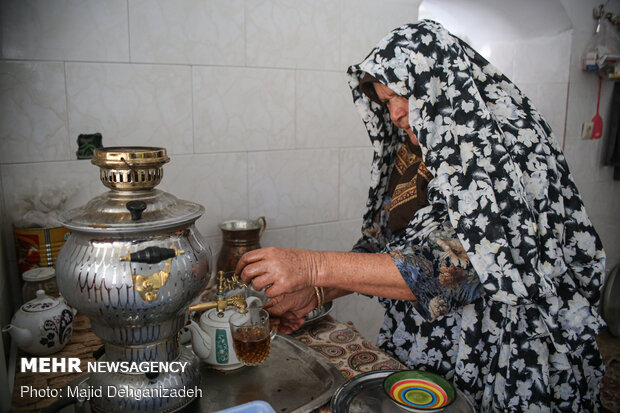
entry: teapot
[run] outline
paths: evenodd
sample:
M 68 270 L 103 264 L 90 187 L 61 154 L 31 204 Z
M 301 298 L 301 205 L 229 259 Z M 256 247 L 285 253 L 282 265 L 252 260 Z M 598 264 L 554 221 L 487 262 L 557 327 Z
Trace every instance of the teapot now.
M 2 332 L 8 332 L 21 350 L 32 355 L 41 356 L 55 353 L 63 349 L 69 340 L 73 330 L 73 321 L 77 311 L 68 306 L 62 297 L 51 297 L 45 294 L 45 290 L 37 290 L 35 298 L 25 303 L 14 315 L 10 323 L 2 328 Z
M 241 282 L 237 275 L 218 271 L 217 275 L 218 287 L 214 301 L 195 304 L 189 307 L 189 311 L 199 311 L 208 310 L 201 315 L 198 324 L 190 318 L 185 327 L 191 335 L 192 348 L 197 357 L 213 368 L 220 370 L 232 370 L 244 366 L 237 358 L 234 348 L 229 323 L 230 317 L 237 312 L 245 315 L 248 307 L 262 307 L 263 303 L 261 298 L 254 296 L 244 297 L 249 290 L 248 286 Z
M 194 352 L 199 358 L 211 367 L 220 370 L 233 370 L 244 366 L 237 358 L 234 348 L 229 323 L 230 317 L 238 312 L 242 313 L 247 310 L 243 308 L 227 308 L 222 312 L 216 308 L 212 308 L 202 314 L 198 323 L 192 320 L 185 326 L 191 332 L 191 341 Z M 259 307 L 263 305 L 258 297 L 248 297 L 246 300 L 248 307 L 257 306 Z

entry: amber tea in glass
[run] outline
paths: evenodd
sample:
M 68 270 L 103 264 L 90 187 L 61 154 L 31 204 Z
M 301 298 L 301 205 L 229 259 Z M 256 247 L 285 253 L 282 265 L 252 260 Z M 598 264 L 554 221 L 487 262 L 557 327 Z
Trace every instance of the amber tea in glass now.
M 238 359 L 244 364 L 248 366 L 256 366 L 268 359 L 271 349 L 271 335 L 269 320 L 269 315 L 266 310 L 258 308 L 249 308 L 247 314 L 234 314 L 229 320 L 234 348 Z

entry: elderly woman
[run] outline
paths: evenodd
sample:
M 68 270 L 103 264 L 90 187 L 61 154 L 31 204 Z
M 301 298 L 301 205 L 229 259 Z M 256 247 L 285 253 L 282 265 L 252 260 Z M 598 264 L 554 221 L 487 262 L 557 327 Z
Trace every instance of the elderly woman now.
M 243 279 L 273 298 L 270 311 L 281 319 L 281 331 L 289 332 L 302 325 L 302 316 L 320 303 L 354 292 L 378 297 L 387 312 L 377 344 L 409 367 L 441 373 L 472 398 L 480 411 L 595 411 L 600 408 L 599 388 L 603 367 L 595 340 L 602 323 L 597 312 L 605 258 L 599 239 L 588 218 L 564 158 L 547 123 L 514 84 L 465 43 L 434 22 L 424 21 L 396 28 L 359 64 L 349 68 L 349 84 L 374 148 L 371 183 L 361 238 L 350 253 L 268 248 L 245 253 L 236 269 Z

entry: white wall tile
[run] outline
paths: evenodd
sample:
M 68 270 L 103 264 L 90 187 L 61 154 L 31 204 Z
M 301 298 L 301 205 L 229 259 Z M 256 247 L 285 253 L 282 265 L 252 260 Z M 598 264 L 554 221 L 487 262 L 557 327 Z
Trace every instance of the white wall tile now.
M 274 246 L 290 248 L 298 248 L 296 239 L 296 235 L 297 229 L 293 227 L 289 228 L 275 229 L 271 230 L 270 227 L 271 217 L 266 217 L 267 221 L 267 229 L 264 234 L 260 241 L 261 247 L 265 247 Z
M 500 71 L 511 80 L 513 80 L 515 59 L 515 55 L 516 51 L 513 43 L 498 43 L 489 45 L 491 51 L 488 60 Z
M 192 153 L 193 149 L 191 95 L 191 73 L 189 67 L 181 66 L 109 64 L 66 63 L 70 137 L 74 139 L 81 133 L 102 132 L 104 146 L 136 145 L 163 146 L 172 154 Z
M 337 319 L 344 322 L 352 321 L 359 333 L 372 344 L 376 344 L 378 336 L 379 330 L 383 322 L 385 311 L 376 298 L 353 293 L 335 300 L 333 309 L 331 315 Z
M 591 120 L 595 113 L 596 107 L 596 97 L 598 88 L 597 77 L 593 76 L 586 82 L 571 82 L 568 97 L 567 117 L 566 132 L 567 136 L 581 136 L 581 126 L 583 122 Z
M 356 146 L 371 146 L 367 133 L 360 116 L 353 103 L 351 91 L 348 85 L 346 73 L 319 72 L 315 71 L 296 71 L 296 148 L 310 148 Z
M 570 83 L 576 83 L 591 82 L 593 78 L 597 77 L 595 73 L 582 70 L 582 56 L 588 42 L 591 38 L 594 32 L 590 31 L 573 30 L 572 39 L 572 50 L 570 64 Z
M 222 236 L 218 225 L 225 220 L 248 217 L 247 157 L 245 153 L 227 154 L 189 155 L 171 157 L 171 162 L 164 167 L 164 178 L 160 185 L 161 189 L 171 193 L 179 198 L 198 203 L 205 207 L 205 213 L 197 222 L 197 226 L 202 235 L 207 237 Z
M 131 48 L 131 60 L 135 62 L 180 63 L 227 65 L 243 65 L 245 61 L 245 52 L 243 0 L 179 0 L 175 1 L 157 0 L 129 0 L 129 12 Z
M 545 120 L 549 123 L 558 143 L 562 148 L 564 137 L 565 122 L 568 92 L 568 83 L 523 83 L 518 86 L 532 102 L 534 106 L 541 114 Z
M 0 10 L 2 25 L 2 54 L 3 58 L 58 60 L 129 61 L 127 6 L 126 0 L 8 0 L 0 2 Z
M 68 160 L 70 152 L 66 105 L 64 67 L 64 63 L 50 62 L 0 62 L 0 121 L 2 127 L 0 131 L 0 163 Z
M 337 219 L 338 213 L 338 150 L 304 150 L 302 151 L 258 152 L 248 154 L 249 182 L 249 209 L 255 214 L 271 217 L 271 228 L 283 227 L 330 221 Z
M 567 135 L 565 143 L 564 151 L 570 171 L 579 188 L 585 187 L 593 182 L 599 182 L 607 175 L 603 164 L 602 152 L 604 145 L 603 140 L 583 140 L 579 137 Z
M 342 251 L 349 252 L 361 235 L 360 229 L 363 220 L 353 220 L 351 221 L 343 221 L 297 227 L 297 248 L 325 251 Z
M 217 264 L 217 260 L 223 243 L 222 237 L 220 236 L 211 236 L 209 237 L 205 237 L 206 240 L 210 248 L 212 253 L 213 263 L 213 268 L 215 269 Z
M 586 184 L 578 185 L 578 187 L 589 216 L 593 222 L 596 221 L 602 227 L 615 226 L 620 225 L 618 219 L 620 212 L 620 207 L 613 202 L 619 197 L 614 192 L 614 181 L 608 180 L 609 181 L 593 182 Z M 612 248 L 620 248 L 620 245 L 614 246 Z
M 418 18 L 418 10 L 421 0 L 406 1 L 372 0 L 342 0 L 340 19 L 341 30 L 340 41 L 341 60 L 339 67 L 343 71 L 350 65 L 360 63 L 379 42 L 385 36 L 392 30 L 404 24 L 416 22 Z
M 10 225 L 21 218 L 27 210 L 27 199 L 39 194 L 51 197 L 61 194 L 67 194 L 67 200 L 62 206 L 62 211 L 83 205 L 92 198 L 108 190 L 99 180 L 99 168 L 95 166 L 85 159 L 81 161 L 53 162 L 14 164 L 3 165 L 0 169 L 3 183 L 6 214 L 8 221 L 5 225 Z
M 195 134 L 195 152 L 217 152 L 224 151 L 289 149 L 294 147 L 294 125 L 295 79 L 293 70 L 239 68 L 193 67 L 193 87 Z
M 539 86 L 540 94 L 540 98 L 535 104 L 537 108 L 551 127 L 558 142 L 562 146 L 565 134 L 565 126 L 567 110 L 568 88 L 568 83 L 544 83 Z
M 324 69 L 333 70 L 338 69 L 338 56 L 339 50 L 338 27 L 339 3 L 331 0 L 309 0 L 292 2 L 288 0 L 246 0 L 246 23 L 247 65 L 252 66 L 291 68 Z
M 339 219 L 353 219 L 362 217 L 366 210 L 366 202 L 368 198 L 368 191 L 370 183 L 370 170 L 373 154 L 373 150 L 369 148 L 358 149 L 356 148 L 342 149 L 340 155 L 339 214 Z
M 514 69 L 514 80 L 517 84 L 529 82 L 568 82 L 569 76 L 571 49 L 571 32 L 568 31 L 557 36 L 546 38 L 540 38 L 517 43 L 516 51 L 516 59 Z

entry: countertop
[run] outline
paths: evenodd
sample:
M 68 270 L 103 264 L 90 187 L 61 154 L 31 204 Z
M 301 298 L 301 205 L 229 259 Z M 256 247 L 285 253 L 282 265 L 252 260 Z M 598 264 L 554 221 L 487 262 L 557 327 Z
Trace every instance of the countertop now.
M 295 333 L 293 337 L 314 349 L 327 358 L 347 379 L 361 373 L 373 370 L 384 369 L 398 369 L 404 366 L 369 342 L 361 336 L 352 323 L 341 322 L 328 315 L 307 325 Z M 24 373 L 16 372 L 12 403 L 13 412 L 36 412 L 52 404 L 56 400 L 52 398 L 26 397 L 20 397 L 19 390 L 21 385 L 28 385 L 38 389 L 43 389 L 47 387 L 54 389 L 64 388 L 67 384 L 86 373 Z M 79 357 L 84 364 L 89 361 L 94 361 L 93 352 L 102 345 L 102 341 L 91 332 L 89 319 L 79 313 L 74 321 L 74 331 L 69 343 L 61 352 L 52 355 L 49 357 Z M 329 406 L 325 405 L 314 411 L 319 413 L 330 412 Z
M 337 321 L 329 315 L 305 326 L 292 336 L 323 355 L 348 379 L 358 374 L 373 370 L 405 368 L 404 366 L 369 342 L 358 332 L 353 324 Z M 85 373 L 24 373 L 16 372 L 12 404 L 13 412 L 35 412 L 50 405 L 55 400 L 50 398 L 20 397 L 19 390 L 21 385 L 28 385 L 41 389 L 47 387 L 61 389 L 69 383 Z M 601 388 L 601 398 L 606 412 L 620 412 L 620 338 L 612 336 L 605 330 L 596 338 L 607 369 Z M 74 322 L 74 333 L 66 347 L 51 357 L 79 357 L 83 363 L 94 361 L 93 352 L 102 345 L 102 341 L 92 333 L 89 320 L 84 316 L 78 314 Z M 330 412 L 329 406 L 325 405 L 315 411 L 321 413 Z

